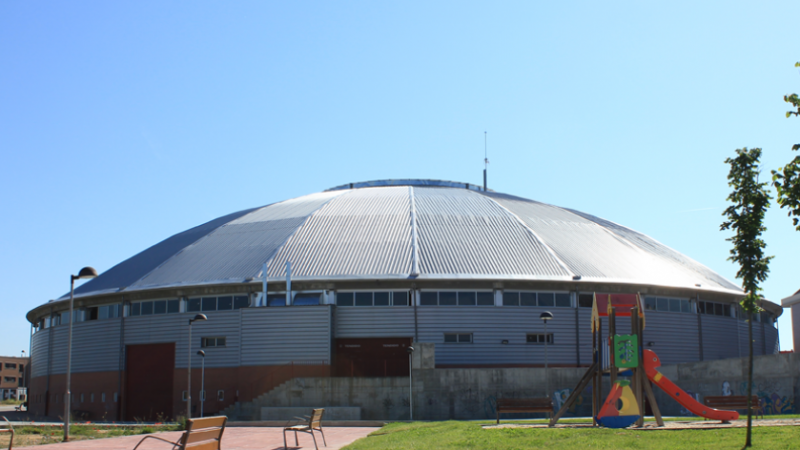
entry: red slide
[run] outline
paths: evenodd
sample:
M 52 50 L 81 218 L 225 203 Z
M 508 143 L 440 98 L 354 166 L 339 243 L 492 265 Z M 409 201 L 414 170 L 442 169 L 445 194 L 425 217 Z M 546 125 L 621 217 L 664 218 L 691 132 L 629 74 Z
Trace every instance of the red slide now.
M 708 407 L 698 402 L 688 394 L 660 373 L 657 368 L 661 366 L 660 360 L 653 350 L 644 349 L 643 354 L 645 371 L 648 378 L 685 408 L 694 414 L 700 416 L 713 420 L 728 421 L 739 419 L 739 413 L 735 411 L 721 410 Z

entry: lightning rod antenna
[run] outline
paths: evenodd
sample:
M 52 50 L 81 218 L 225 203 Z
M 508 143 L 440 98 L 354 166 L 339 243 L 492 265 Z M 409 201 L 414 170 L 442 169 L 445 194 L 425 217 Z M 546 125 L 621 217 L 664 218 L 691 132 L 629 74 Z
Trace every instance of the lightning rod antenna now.
M 488 158 L 487 147 L 488 149 L 487 142 L 488 138 L 487 137 L 487 133 L 486 131 L 484 132 L 485 136 L 485 156 L 484 161 L 485 165 L 483 173 L 483 190 L 487 192 L 487 171 L 489 162 Z

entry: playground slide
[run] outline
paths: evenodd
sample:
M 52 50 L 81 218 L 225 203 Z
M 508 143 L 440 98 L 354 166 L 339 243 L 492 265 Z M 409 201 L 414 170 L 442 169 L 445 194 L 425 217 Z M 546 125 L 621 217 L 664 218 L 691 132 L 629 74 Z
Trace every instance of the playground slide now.
M 648 378 L 685 408 L 693 414 L 714 420 L 727 421 L 739 419 L 739 413 L 735 411 L 721 410 L 711 408 L 698 402 L 688 394 L 660 373 L 657 368 L 661 366 L 660 360 L 653 350 L 645 349 L 643 353 L 645 371 Z

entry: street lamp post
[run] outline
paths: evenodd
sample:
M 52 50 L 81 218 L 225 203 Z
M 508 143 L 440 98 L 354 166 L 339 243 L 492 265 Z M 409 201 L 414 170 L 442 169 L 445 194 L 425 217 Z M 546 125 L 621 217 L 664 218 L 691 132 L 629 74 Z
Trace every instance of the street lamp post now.
M 545 368 L 546 394 L 549 399 L 550 396 L 549 386 L 548 367 L 548 356 L 549 336 L 547 332 L 547 322 L 553 318 L 553 313 L 546 311 L 540 314 L 540 318 L 544 324 L 545 337 L 544 341 L 545 347 Z
M 192 339 L 192 323 L 195 321 L 205 321 L 209 318 L 204 314 L 198 314 L 193 318 L 189 320 L 189 330 L 188 343 L 187 378 L 188 376 L 187 385 L 187 420 L 191 419 L 191 373 Z
M 200 417 L 203 418 L 204 416 L 204 402 L 205 398 L 204 381 L 204 368 L 205 352 L 202 350 L 197 351 L 197 355 L 201 356 L 201 380 L 200 403 Z
M 80 279 L 88 279 L 97 277 L 97 273 L 95 269 L 87 266 L 81 269 L 78 275 L 70 275 L 70 292 L 69 315 L 68 347 L 67 352 L 66 391 L 64 417 L 64 442 L 69 442 L 71 399 L 71 356 L 74 315 L 73 311 L 74 305 L 74 281 Z
M 411 345 L 407 349 L 409 356 L 409 394 L 410 416 L 410 420 L 414 421 L 413 420 L 413 385 L 412 370 L 413 368 L 412 355 L 415 349 Z

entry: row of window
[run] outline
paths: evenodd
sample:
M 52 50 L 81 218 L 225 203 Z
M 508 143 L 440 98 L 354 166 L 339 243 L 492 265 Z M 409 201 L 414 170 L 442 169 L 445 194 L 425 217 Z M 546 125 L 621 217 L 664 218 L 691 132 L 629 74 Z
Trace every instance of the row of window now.
M 645 297 L 645 310 L 674 312 L 689 313 L 693 313 L 690 301 L 686 299 L 659 297 Z
M 139 316 L 169 314 L 184 312 L 203 312 L 235 310 L 251 306 L 248 295 L 188 298 L 183 308 L 179 299 L 132 302 L 127 313 L 131 316 Z M 647 296 L 644 300 L 645 310 L 669 312 L 695 313 L 732 317 L 740 316 L 736 307 L 730 304 L 702 301 L 697 302 L 697 312 L 689 299 Z M 422 291 L 419 298 L 421 306 L 495 306 L 495 293 L 491 291 Z M 336 292 L 336 306 L 410 306 L 412 291 L 376 291 L 372 292 Z M 555 307 L 572 307 L 570 293 L 548 292 L 503 291 L 502 296 L 502 306 Z M 123 305 L 115 304 L 74 310 L 74 318 L 76 322 L 117 318 L 123 315 Z M 69 312 L 65 311 L 42 319 L 36 324 L 37 330 L 69 323 Z M 293 299 L 294 306 L 321 305 L 321 293 L 296 293 Z M 264 306 L 286 306 L 286 294 L 269 294 Z M 590 308 L 593 303 L 594 294 L 579 294 L 577 307 Z M 775 320 L 772 314 L 765 311 L 755 317 L 757 321 L 771 322 Z
M 207 401 L 206 395 L 206 391 L 205 390 L 201 390 L 198 392 L 198 396 L 199 400 L 203 401 Z M 222 401 L 224 401 L 225 395 L 224 390 L 218 390 L 217 393 L 217 400 L 221 402 Z M 183 390 L 185 391 L 182 391 L 182 401 L 186 402 L 187 400 L 187 391 Z
M 201 347 L 203 348 L 226 347 L 226 337 L 201 337 Z
M 336 304 L 339 306 L 409 306 L 409 291 L 380 291 L 378 292 L 337 292 L 336 297 Z
M 52 402 L 55 403 L 66 402 L 67 398 L 67 394 L 51 394 Z M 32 403 L 43 403 L 45 399 L 45 394 L 38 394 L 32 396 Z M 73 401 L 77 401 L 80 403 L 85 403 L 86 398 L 83 393 L 78 394 L 73 394 Z M 101 393 L 100 400 L 102 404 L 106 402 L 106 393 Z M 89 397 L 89 402 L 92 403 L 95 401 L 95 394 L 90 392 Z M 113 395 L 113 402 L 117 403 L 119 399 L 118 397 L 118 393 L 114 392 Z
M 444 333 L 444 343 L 449 344 L 466 344 L 473 343 L 473 333 Z M 552 345 L 554 342 L 553 333 L 528 333 L 526 336 L 526 343 L 531 344 Z M 505 340 L 501 343 L 506 344 L 509 342 Z
M 572 307 L 570 293 L 526 292 L 512 292 L 503 292 L 503 306 L 528 306 L 551 307 Z
M 3 363 L 5 364 L 0 364 L 0 371 L 4 370 L 3 369 L 3 368 L 13 370 L 17 369 L 18 366 L 17 363 Z M 24 370 L 24 364 L 19 364 L 19 372 L 23 372 Z
M 420 293 L 420 306 L 494 306 L 494 293 L 490 291 L 486 292 L 477 291 L 461 291 L 457 292 L 449 291 L 440 291 L 428 292 L 424 291 Z
M 203 298 L 189 298 L 187 304 L 187 310 L 190 312 L 199 312 L 235 310 L 243 308 L 249 307 L 249 297 L 246 295 L 240 295 L 238 296 L 202 297 Z

